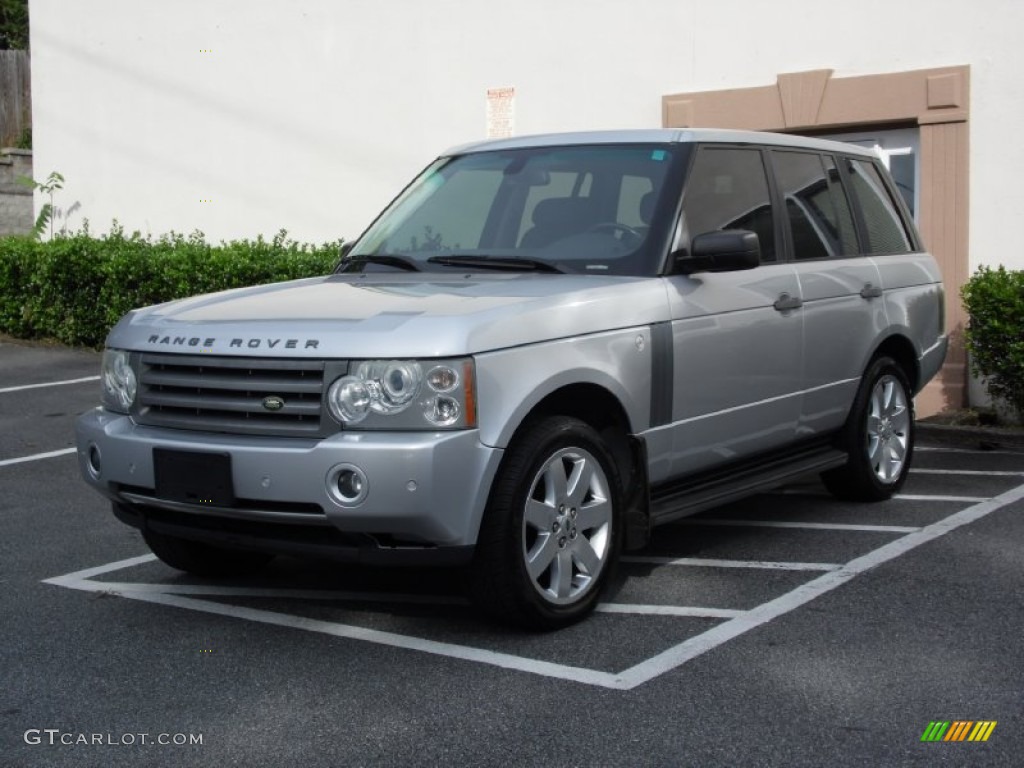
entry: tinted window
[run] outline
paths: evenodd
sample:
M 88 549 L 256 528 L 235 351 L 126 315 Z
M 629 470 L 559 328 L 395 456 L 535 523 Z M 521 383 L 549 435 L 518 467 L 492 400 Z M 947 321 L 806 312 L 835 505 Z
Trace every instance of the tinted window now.
M 792 241 L 794 257 L 799 260 L 827 258 L 857 252 L 850 211 L 830 158 L 825 163 L 819 154 L 773 151 L 772 156 L 773 171 L 781 193 L 784 197 Z M 829 165 L 832 173 L 828 173 Z
M 698 153 L 686 185 L 683 207 L 684 224 L 691 240 L 701 234 L 724 229 L 745 229 L 753 231 L 759 235 L 762 261 L 775 261 L 775 238 L 769 189 L 760 151 L 755 149 L 737 148 L 704 148 Z
M 847 159 L 846 162 L 855 195 L 860 204 L 867 230 L 868 242 L 868 251 L 873 254 L 898 253 L 908 252 L 911 248 L 911 244 L 902 221 L 874 164 L 868 161 Z
M 838 236 L 842 254 L 854 254 L 859 252 L 852 212 L 848 198 L 841 183 L 837 166 L 831 156 L 826 156 L 822 158 L 826 169 L 827 178 L 836 217 L 831 223 Z

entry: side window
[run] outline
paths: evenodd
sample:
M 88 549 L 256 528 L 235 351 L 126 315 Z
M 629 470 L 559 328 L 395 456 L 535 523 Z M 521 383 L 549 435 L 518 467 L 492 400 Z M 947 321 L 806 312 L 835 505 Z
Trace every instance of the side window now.
M 786 215 L 791 235 L 794 259 L 801 260 L 829 258 L 839 252 L 837 234 L 830 223 L 835 217 L 821 159 L 818 154 L 773 151 L 771 155 L 774 174 L 786 206 Z
M 904 253 L 911 250 L 911 243 L 903 223 L 893 203 L 877 169 L 871 161 L 845 159 L 854 194 L 860 205 L 867 230 L 868 240 L 867 249 L 870 254 Z
M 832 193 L 831 199 L 835 207 L 835 213 L 836 217 L 832 224 L 838 236 L 843 255 L 860 253 L 850 204 L 840 179 L 838 169 L 832 157 L 826 155 L 823 159 L 825 165 L 829 189 Z
M 760 150 L 744 148 L 706 147 L 698 153 L 686 184 L 683 205 L 683 217 L 689 239 L 707 232 L 729 229 L 748 229 L 758 234 L 763 262 L 776 260 L 774 224 L 768 184 Z

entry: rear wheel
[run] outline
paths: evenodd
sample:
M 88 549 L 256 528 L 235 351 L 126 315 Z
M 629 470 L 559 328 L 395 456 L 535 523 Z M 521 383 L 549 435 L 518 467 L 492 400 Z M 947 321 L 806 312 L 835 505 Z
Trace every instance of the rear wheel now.
M 483 610 L 504 621 L 535 629 L 554 629 L 579 621 L 594 608 L 618 555 L 620 540 L 621 481 L 614 459 L 599 435 L 583 421 L 567 417 L 550 417 L 527 427 L 510 448 L 494 486 L 482 524 L 473 564 L 472 597 Z
M 829 491 L 839 498 L 866 501 L 884 500 L 896 493 L 905 482 L 912 458 L 914 442 L 914 412 L 910 386 L 903 370 L 891 357 L 880 357 L 873 362 L 863 379 L 841 439 L 842 445 L 849 455 L 848 463 L 842 467 L 823 473 L 822 478 Z
M 273 555 L 266 553 L 231 549 L 149 531 L 143 531 L 143 537 L 147 544 L 162 562 L 176 569 L 204 577 L 223 577 L 244 575 L 260 569 L 273 559 Z

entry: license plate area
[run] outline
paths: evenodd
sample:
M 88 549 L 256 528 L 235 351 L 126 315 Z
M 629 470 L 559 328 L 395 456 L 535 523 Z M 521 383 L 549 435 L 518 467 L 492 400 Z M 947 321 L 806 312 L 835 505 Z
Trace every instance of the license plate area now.
M 222 453 L 183 451 L 163 448 L 153 448 L 153 455 L 156 496 L 166 500 L 215 507 L 229 507 L 234 505 L 235 499 L 232 477 L 230 454 Z

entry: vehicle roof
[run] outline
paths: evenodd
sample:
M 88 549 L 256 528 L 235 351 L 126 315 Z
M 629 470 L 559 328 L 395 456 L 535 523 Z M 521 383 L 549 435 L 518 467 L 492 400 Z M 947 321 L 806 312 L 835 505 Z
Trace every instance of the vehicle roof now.
M 470 143 L 451 148 L 441 155 L 446 156 L 510 149 L 534 148 L 554 146 L 617 144 L 672 144 L 708 142 L 739 144 L 755 144 L 810 149 L 875 157 L 871 150 L 845 143 L 808 137 L 767 132 L 720 129 L 687 129 L 643 129 L 573 132 L 542 134 Z

